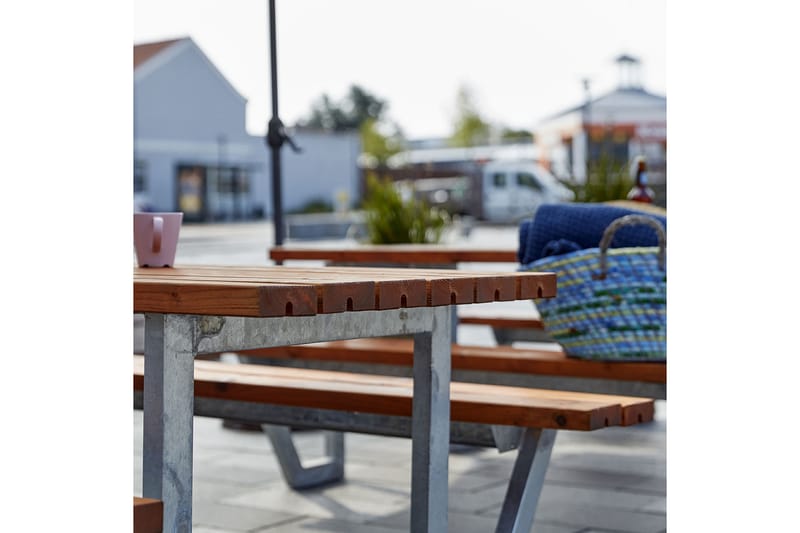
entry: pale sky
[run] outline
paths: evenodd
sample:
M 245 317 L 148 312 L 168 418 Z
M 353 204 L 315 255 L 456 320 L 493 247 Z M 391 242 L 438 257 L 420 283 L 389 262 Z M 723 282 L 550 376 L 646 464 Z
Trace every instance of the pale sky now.
M 389 101 L 389 117 L 400 124 L 408 138 L 444 136 L 450 132 L 459 84 L 471 86 L 483 118 L 517 128 L 533 129 L 541 118 L 579 103 L 585 98 L 581 79 L 589 77 L 593 96 L 615 88 L 619 74 L 613 59 L 623 52 L 640 58 L 644 88 L 666 96 L 666 0 L 457 0 L 277 0 L 279 99 L 280 117 L 287 126 L 308 115 L 313 101 L 324 92 L 338 101 L 353 82 Z M 134 5 L 134 44 L 190 35 L 228 79 L 248 99 L 247 128 L 253 134 L 262 134 L 271 115 L 267 0 L 135 0 Z

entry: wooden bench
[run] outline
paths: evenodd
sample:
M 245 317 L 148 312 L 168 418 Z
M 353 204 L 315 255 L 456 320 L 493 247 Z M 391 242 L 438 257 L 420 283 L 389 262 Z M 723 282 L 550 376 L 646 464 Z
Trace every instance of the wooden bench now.
M 487 347 L 452 344 L 451 349 L 453 379 L 468 382 L 624 395 L 666 400 L 666 362 L 618 361 L 611 362 L 584 360 L 567 357 L 562 351 L 504 346 Z M 413 345 L 410 339 L 384 338 L 371 338 L 242 351 L 237 354 L 252 362 L 260 360 L 276 365 L 351 371 L 365 373 L 409 376 L 413 360 Z
M 290 438 L 285 427 L 277 429 L 276 425 L 410 437 L 414 382 L 409 378 L 242 364 L 197 360 L 194 367 L 194 409 L 197 416 L 230 417 L 262 424 L 276 447 L 276 454 L 288 482 L 296 488 L 339 480 L 344 476 L 344 442 L 342 433 L 332 434 L 327 444 L 328 462 L 308 468 L 301 467 L 295 448 L 286 446 Z M 496 446 L 501 451 L 519 449 L 496 531 L 529 531 L 531 525 L 557 429 L 589 431 L 612 426 L 626 426 L 652 421 L 655 403 L 648 399 L 455 382 L 450 387 L 451 442 Z M 141 409 L 144 381 L 144 358 L 134 355 L 134 406 Z
M 159 500 L 150 498 L 133 497 L 133 529 L 134 533 L 161 533 L 163 520 L 163 502 Z
M 510 316 L 480 315 L 458 315 L 458 324 L 482 326 L 487 326 L 491 328 L 496 342 L 500 345 L 510 345 L 516 342 L 554 342 L 552 338 L 544 329 L 543 323 L 539 318 Z

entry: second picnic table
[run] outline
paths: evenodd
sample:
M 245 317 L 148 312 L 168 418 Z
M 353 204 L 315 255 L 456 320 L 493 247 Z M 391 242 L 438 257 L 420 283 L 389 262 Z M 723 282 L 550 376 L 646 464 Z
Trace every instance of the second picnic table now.
M 288 260 L 321 260 L 341 264 L 374 264 L 414 266 L 449 266 L 453 267 L 459 263 L 469 262 L 492 263 L 517 263 L 517 250 L 508 248 L 480 248 L 464 246 L 426 244 L 392 244 L 390 245 L 368 245 L 325 247 L 276 246 L 269 250 L 269 258 L 279 263 Z

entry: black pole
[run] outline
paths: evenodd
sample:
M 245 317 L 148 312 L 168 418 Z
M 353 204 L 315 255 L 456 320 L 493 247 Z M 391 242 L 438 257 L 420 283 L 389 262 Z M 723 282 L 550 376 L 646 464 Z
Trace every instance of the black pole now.
M 270 147 L 272 164 L 272 184 L 273 218 L 275 245 L 282 245 L 284 238 L 284 230 L 282 206 L 281 177 L 281 165 L 282 125 L 279 118 L 278 105 L 277 64 L 275 8 L 275 0 L 269 0 L 269 19 L 270 35 L 271 71 L 272 117 L 268 126 L 267 143 Z
M 584 113 L 584 129 L 586 133 L 585 158 L 585 179 L 584 183 L 588 185 L 591 166 L 590 167 L 591 151 L 591 106 L 590 83 L 590 79 L 586 78 L 583 81 L 586 98 Z

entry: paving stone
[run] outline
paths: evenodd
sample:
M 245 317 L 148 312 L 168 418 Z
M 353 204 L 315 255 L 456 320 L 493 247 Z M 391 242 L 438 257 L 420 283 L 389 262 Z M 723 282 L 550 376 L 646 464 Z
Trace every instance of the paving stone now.
M 572 526 L 567 526 L 556 524 L 550 524 L 540 521 L 536 521 L 533 526 L 531 533 L 586 533 L 584 529 L 577 529 Z
M 199 501 L 194 506 L 192 518 L 193 525 L 228 529 L 234 531 L 251 531 L 255 529 L 282 523 L 296 518 L 295 515 L 285 512 L 260 508 L 251 508 L 243 506 L 228 505 L 212 501 Z
M 483 533 L 494 531 L 496 524 L 496 519 L 489 517 L 483 517 L 468 513 L 462 513 L 450 511 L 448 514 L 448 531 L 460 533 Z M 389 516 L 383 517 L 370 523 L 399 530 L 408 531 L 410 522 L 410 510 L 406 508 L 401 512 Z
M 649 504 L 644 506 L 637 510 L 641 512 L 667 514 L 667 504 L 666 497 L 661 497 Z
M 650 493 L 654 493 L 666 495 L 666 478 L 654 476 L 646 479 L 638 483 L 630 484 L 629 489 Z
M 662 477 L 666 475 L 666 461 L 662 458 L 654 457 L 663 452 L 654 450 L 634 455 L 629 455 L 622 452 L 594 447 L 587 447 L 583 450 L 572 448 L 568 454 L 551 457 L 551 463 L 560 467 L 599 469 L 624 473 L 633 471 L 643 475 Z
M 450 491 L 448 503 L 450 511 L 472 513 L 479 514 L 490 509 L 495 508 L 499 509 L 504 501 L 507 489 L 508 481 L 506 480 L 469 492 L 460 492 Z
M 590 504 L 577 504 L 570 500 L 561 500 L 544 505 L 543 501 L 537 508 L 536 521 L 553 525 L 560 525 L 565 527 L 605 529 L 619 532 L 634 533 L 656 533 L 666 527 L 666 516 L 662 515 L 643 513 L 606 507 Z M 495 517 L 499 516 L 499 509 L 484 513 L 488 516 Z
M 648 482 L 649 478 L 644 475 L 640 475 L 636 473 L 627 473 L 585 468 L 569 468 L 551 464 L 546 474 L 545 479 L 546 483 L 550 482 L 575 485 L 602 487 L 614 490 L 631 487 Z
M 401 465 L 345 465 L 345 478 L 350 481 L 373 482 L 390 485 L 406 493 L 410 493 L 411 479 L 411 469 L 410 464 L 406 463 Z M 450 491 L 454 493 L 470 492 L 494 485 L 498 482 L 492 477 L 456 472 L 451 467 L 448 477 Z
M 406 529 L 390 528 L 373 524 L 368 525 L 338 520 L 314 518 L 307 518 L 255 531 L 254 533 L 309 533 L 316 532 L 345 533 L 395 533 L 408 531 Z
M 399 511 L 408 507 L 408 496 L 403 492 L 384 487 L 362 485 L 354 482 L 348 482 L 333 486 L 308 490 L 301 492 L 293 491 L 283 484 L 264 488 L 223 500 L 227 504 L 279 511 L 290 509 L 293 514 L 318 518 L 334 519 L 358 523 L 364 523 Z
M 659 505 L 665 505 L 665 498 L 657 495 L 636 493 L 628 491 L 612 490 L 605 488 L 594 488 L 567 486 L 552 483 L 544 485 L 539 502 L 539 506 L 547 506 L 563 502 L 570 502 L 576 505 L 592 505 L 605 508 L 643 512 L 652 506 L 652 509 L 658 509 Z

